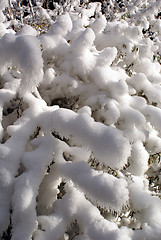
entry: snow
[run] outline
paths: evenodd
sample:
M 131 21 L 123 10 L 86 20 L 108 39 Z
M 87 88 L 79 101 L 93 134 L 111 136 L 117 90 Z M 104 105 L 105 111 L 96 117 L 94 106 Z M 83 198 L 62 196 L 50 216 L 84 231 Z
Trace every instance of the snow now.
M 70 179 L 75 183 L 78 188 L 83 190 L 84 193 L 85 191 L 86 196 L 90 198 L 92 202 L 95 202 L 95 204 L 99 204 L 102 207 L 113 209 L 117 209 L 117 210 L 121 209 L 123 205 L 125 205 L 128 200 L 128 191 L 126 187 L 126 181 L 123 179 L 119 180 L 114 177 L 104 173 L 99 173 L 95 171 L 90 169 L 88 165 L 83 162 L 79 162 L 77 163 L 68 163 L 64 165 L 62 169 L 62 174 L 63 172 L 64 176 Z M 78 167 L 79 169 L 79 174 L 77 171 Z
M 144 191 L 144 188 L 143 183 L 140 179 L 136 178 L 133 179 L 134 183 L 130 184 L 129 192 L 130 194 L 132 203 L 134 207 L 134 209 L 139 210 L 143 210 L 143 219 L 140 219 L 140 221 L 144 221 L 149 224 L 148 225 L 156 227 L 158 225 L 159 228 L 161 217 L 159 213 L 161 207 L 160 203 L 160 199 L 154 196 L 151 196 L 149 191 L 145 189 Z
M 136 176 L 140 176 L 145 174 L 145 173 L 148 169 L 148 163 L 149 155 L 147 151 L 145 149 L 141 141 L 137 140 L 132 146 L 131 158 L 129 170 L 130 170 L 130 172 Z
M 89 147 L 92 151 L 95 157 L 101 162 L 108 166 L 108 165 L 112 167 L 117 169 L 124 166 L 130 153 L 131 149 L 127 139 L 115 128 L 105 126 L 104 124 L 94 122 L 93 118 L 89 117 L 88 115 L 75 113 L 67 109 L 58 109 L 53 112 L 47 112 L 43 113 L 40 119 L 43 127 L 46 132 L 49 129 L 58 132 L 60 136 L 70 139 L 85 147 Z M 122 148 L 121 146 L 126 146 Z
M 68 13 L 65 14 L 61 16 L 59 16 L 61 17 L 57 19 L 56 23 L 53 24 L 50 29 L 49 33 L 56 35 L 66 36 L 65 35 L 69 32 L 67 31 L 71 31 L 72 27 L 72 22 L 70 17 Z
M 34 28 L 29 25 L 25 25 L 20 29 L 21 30 L 17 32 L 17 35 L 23 35 L 21 36 L 26 35 L 37 36 L 37 32 Z
M 20 94 L 24 94 L 24 92 L 31 91 L 33 91 L 36 86 L 42 81 L 43 73 L 43 59 L 42 59 L 39 40 L 36 37 L 27 35 L 20 36 L 16 36 L 12 34 L 5 34 L 0 40 L 0 47 L 1 51 L 0 62 L 1 60 L 0 68 L 3 73 L 3 74 L 7 71 L 6 67 L 8 66 L 12 67 L 12 63 L 13 61 L 15 66 L 21 73 L 21 82 L 19 88 Z
M 2 9 L 2 10 L 6 7 L 8 3 L 7 4 L 7 0 L 2 0 L 0 4 L 0 9 Z
M 160 239 L 161 233 L 160 167 L 161 137 L 161 105 L 160 28 L 160 19 L 156 19 L 160 8 L 160 1 L 135 1 L 135 8 L 133 2 L 123 1 L 126 10 L 120 11 L 119 4 L 111 0 L 106 7 L 110 10 L 102 14 L 100 3 L 85 3 L 81 5 L 79 1 L 67 1 L 63 7 L 60 2 L 56 4 L 58 9 L 52 11 L 44 9 L 40 3 L 30 8 L 39 20 L 47 21 L 46 31 L 43 33 L 28 24 L 23 24 L 19 19 L 11 20 L 8 11 L 1 12 L 7 5 L 7 1 L 2 0 L 0 4 L 0 155 L 0 239 L 10 224 L 10 217 L 12 224 L 12 240 L 48 240 L 52 239 L 57 240 L 71 239 L 104 240 L 125 240 Z M 11 7 L 17 6 L 17 1 L 11 1 Z M 113 16 L 109 15 L 113 8 Z M 21 26 L 19 30 L 14 26 Z M 28 21 L 33 19 L 30 15 Z M 150 35 L 154 35 L 154 40 Z

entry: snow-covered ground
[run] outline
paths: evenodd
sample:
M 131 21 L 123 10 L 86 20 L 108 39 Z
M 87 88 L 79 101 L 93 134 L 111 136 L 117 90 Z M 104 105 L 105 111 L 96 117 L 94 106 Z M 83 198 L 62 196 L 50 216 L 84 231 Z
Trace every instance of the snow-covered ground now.
M 160 64 L 161 44 L 161 21 L 160 17 L 161 1 L 117 1 L 105 1 L 101 7 L 101 3 L 85 3 L 80 5 L 79 1 L 66 1 L 66 5 L 55 3 L 55 11 L 43 8 L 40 1 L 35 5 L 30 1 L 27 7 L 16 5 L 18 1 L 10 1 L 7 7 L 7 0 L 1 0 L 0 5 L 0 163 L 0 237 L 5 239 L 7 229 L 10 225 L 11 240 L 73 240 L 161 240 L 161 162 L 160 158 L 161 148 L 161 68 Z M 27 8 L 30 14 L 25 18 L 22 10 Z M 19 6 L 18 14 L 15 18 L 15 7 Z

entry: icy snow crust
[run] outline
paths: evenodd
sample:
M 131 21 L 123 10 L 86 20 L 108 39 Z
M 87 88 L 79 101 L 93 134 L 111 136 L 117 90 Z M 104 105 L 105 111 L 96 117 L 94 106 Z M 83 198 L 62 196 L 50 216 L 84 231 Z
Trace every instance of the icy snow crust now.
M 159 240 L 161 235 L 161 200 L 149 190 L 147 176 L 149 154 L 161 153 L 161 68 L 159 63 L 153 60 L 153 55 L 160 50 L 159 34 L 155 42 L 143 37 L 142 26 L 147 26 L 147 14 L 144 14 L 144 23 L 138 24 L 121 19 L 108 22 L 101 13 L 99 4 L 89 4 L 87 9 L 78 7 L 76 11 L 72 10 L 58 18 L 56 22 L 52 24 L 48 32 L 38 37 L 32 26 L 24 26 L 18 33 L 6 28 L 4 22 L 4 15 L 0 20 L 0 78 L 1 82 L 0 97 L 0 118 L 1 122 L 0 133 L 1 140 L 0 149 L 0 234 L 7 230 L 11 217 L 12 227 L 12 240 L 51 240 L 69 239 L 68 230 L 71 223 L 76 220 L 79 226 L 80 232 L 74 239 L 105 240 Z M 109 211 L 120 213 L 125 207 L 130 208 L 136 215 L 136 219 L 124 216 L 116 220 Z M 18 101 L 17 108 L 7 115 L 5 111 L 12 101 Z M 64 192 L 58 200 L 58 186 L 65 181 Z M 154 23 L 156 33 L 160 30 L 160 20 L 151 19 Z M 54 103 L 54 99 L 61 99 L 63 107 Z M 4 7 L 5 1 L 1 1 L 0 10 Z M 156 5 L 152 4 L 152 14 L 156 9 Z M 159 162 L 155 169 L 161 169 Z M 139 14 L 134 15 L 139 21 Z

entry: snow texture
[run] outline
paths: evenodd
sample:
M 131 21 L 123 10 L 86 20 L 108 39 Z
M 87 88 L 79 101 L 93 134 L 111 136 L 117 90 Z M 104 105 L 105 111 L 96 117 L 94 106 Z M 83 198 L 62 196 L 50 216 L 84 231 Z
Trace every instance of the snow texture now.
M 44 19 L 50 27 L 46 32 L 41 33 L 32 26 L 25 24 L 21 21 L 21 29 L 11 29 L 12 24 L 19 27 L 18 19 L 8 21 L 7 16 L 7 1 L 3 0 L 0 4 L 0 155 L 0 238 L 3 239 L 8 227 L 11 227 L 11 240 L 73 240 L 108 240 L 160 240 L 161 232 L 161 202 L 160 198 L 161 180 L 161 162 L 160 158 L 161 146 L 161 73 L 160 59 L 161 49 L 161 24 L 158 14 L 161 7 L 161 1 L 122 1 L 122 8 L 117 1 L 105 1 L 101 4 L 106 14 L 102 15 L 100 3 L 88 3 L 77 1 L 59 1 L 55 3 L 56 8 L 52 11 L 43 8 L 40 1 L 33 7 L 29 0 L 31 14 L 36 13 L 39 20 Z M 18 1 L 9 1 L 9 8 L 17 6 Z M 108 12 L 113 8 L 113 16 Z M 53 15 L 58 11 L 60 16 Z M 21 17 L 21 7 L 19 15 Z

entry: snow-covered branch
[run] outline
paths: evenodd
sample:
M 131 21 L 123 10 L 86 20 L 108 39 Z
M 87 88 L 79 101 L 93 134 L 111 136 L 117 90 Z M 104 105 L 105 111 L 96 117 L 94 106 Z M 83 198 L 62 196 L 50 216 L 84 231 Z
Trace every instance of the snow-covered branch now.
M 7 6 L 7 1 L 1 1 L 0 6 L 0 135 L 1 139 L 0 148 L 0 238 L 5 239 L 8 229 L 11 240 L 51 240 L 77 240 L 86 239 L 135 240 L 152 239 L 159 240 L 161 235 L 161 202 L 160 198 L 161 180 L 161 163 L 160 159 L 161 145 L 161 67 L 159 62 L 161 37 L 159 13 L 160 9 L 160 1 L 135 1 L 135 6 L 130 1 L 108 1 L 107 7 L 104 1 L 100 3 L 90 3 L 75 1 L 58 1 L 53 10 L 43 8 L 42 1 L 31 2 L 23 8 L 30 12 L 27 21 L 21 11 L 21 19 L 8 17 Z M 40 31 L 34 23 L 37 15 L 38 23 L 45 21 L 46 27 L 45 32 Z M 108 14 L 101 14 L 106 9 L 112 9 L 113 17 Z M 17 1 L 9 1 L 8 9 L 14 7 Z M 155 33 L 151 39 L 151 31 Z

